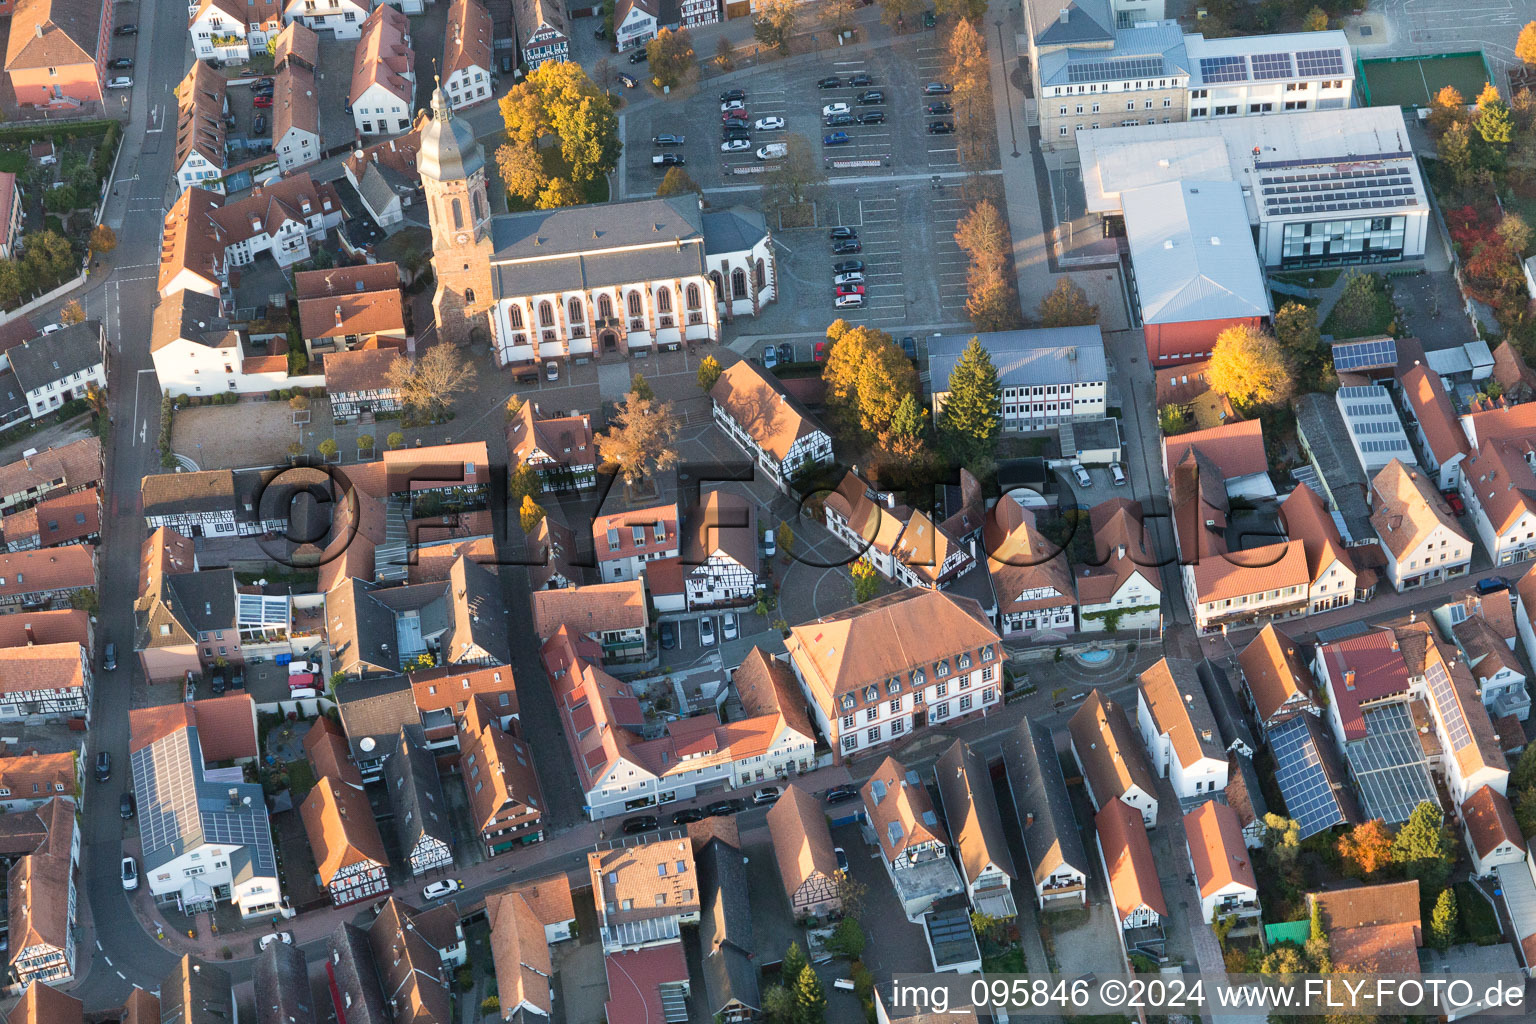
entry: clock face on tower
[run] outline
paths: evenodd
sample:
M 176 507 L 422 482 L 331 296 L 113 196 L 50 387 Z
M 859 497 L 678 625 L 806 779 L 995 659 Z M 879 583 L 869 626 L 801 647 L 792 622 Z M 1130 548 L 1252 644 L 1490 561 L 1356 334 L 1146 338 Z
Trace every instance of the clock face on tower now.
M 455 240 L 458 245 L 462 245 L 466 244 L 468 240 L 468 234 L 461 232 L 455 236 Z

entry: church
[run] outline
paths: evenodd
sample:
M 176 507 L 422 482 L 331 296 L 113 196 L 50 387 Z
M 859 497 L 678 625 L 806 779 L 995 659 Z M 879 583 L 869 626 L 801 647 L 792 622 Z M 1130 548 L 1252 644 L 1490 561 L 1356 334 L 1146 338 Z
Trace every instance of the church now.
M 417 161 L 430 220 L 437 287 L 433 302 L 439 337 L 456 344 L 490 344 L 500 366 L 523 367 L 550 360 L 612 357 L 720 340 L 721 323 L 757 313 L 777 298 L 777 276 L 771 236 L 761 213 L 742 206 L 706 211 L 699 196 L 691 195 L 491 216 L 488 206 L 486 159 L 470 125 L 455 116 L 440 88 L 433 93 L 433 120 L 423 125 Z

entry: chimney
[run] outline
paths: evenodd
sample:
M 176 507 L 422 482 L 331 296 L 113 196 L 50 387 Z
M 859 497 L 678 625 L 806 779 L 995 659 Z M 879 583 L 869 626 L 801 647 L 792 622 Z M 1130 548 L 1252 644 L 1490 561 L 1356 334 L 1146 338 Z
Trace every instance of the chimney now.
M 1034 813 L 1032 811 L 1026 812 L 1025 819 L 1025 827 L 1027 828 L 1033 825 L 1034 819 Z
M 343 324 L 342 307 L 338 304 L 335 308 L 335 324 L 339 329 Z
M 230 787 L 227 792 L 229 805 L 232 807 L 238 807 L 240 803 L 238 788 Z
M 44 35 L 43 25 L 40 23 L 35 26 L 35 34 L 37 38 L 41 39 Z
M 29 623 L 24 623 L 24 630 L 27 641 L 26 646 L 34 646 L 36 642 L 34 631 L 32 625 Z
M 1344 673 L 1344 682 L 1346 690 L 1353 691 L 1355 687 L 1356 674 L 1354 669 L 1346 669 Z
M 1069 8 L 1061 8 L 1059 14 L 1060 24 L 1065 25 L 1069 23 Z

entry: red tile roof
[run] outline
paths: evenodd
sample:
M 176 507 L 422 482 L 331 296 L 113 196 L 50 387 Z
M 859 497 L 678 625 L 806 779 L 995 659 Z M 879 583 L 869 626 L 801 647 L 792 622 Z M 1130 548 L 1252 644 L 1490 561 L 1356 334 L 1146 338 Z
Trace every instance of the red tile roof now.
M 1095 826 L 1109 875 L 1109 883 L 1118 918 L 1122 920 L 1143 905 L 1155 911 L 1160 917 L 1168 914 L 1148 837 L 1140 813 L 1118 798 L 1113 798 L 1095 816 Z
M 1208 457 L 1228 480 L 1250 475 L 1266 472 L 1268 467 L 1260 421 L 1255 419 L 1164 438 L 1165 465 L 1170 468 L 1177 464 L 1188 450 L 1195 449 Z
M 1488 785 L 1484 785 L 1462 804 L 1462 816 L 1479 857 L 1486 857 L 1505 841 L 1524 851 L 1525 843 L 1508 799 Z
M 681 941 L 641 949 L 610 954 L 604 960 L 609 996 L 605 1009 L 606 1024 L 658 1024 L 664 1019 L 661 999 L 658 986 L 665 983 L 687 981 L 689 976 Z
M 1396 694 L 1408 692 L 1409 672 L 1396 635 L 1391 629 L 1378 629 L 1321 648 L 1317 654 L 1331 676 L 1331 694 L 1347 740 L 1362 738 L 1367 733 L 1360 705 Z

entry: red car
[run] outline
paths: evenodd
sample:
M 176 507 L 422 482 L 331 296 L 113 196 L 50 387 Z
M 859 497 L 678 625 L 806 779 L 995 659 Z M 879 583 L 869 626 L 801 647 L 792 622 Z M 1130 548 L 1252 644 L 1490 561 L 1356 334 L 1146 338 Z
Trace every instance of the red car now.
M 1455 516 L 1460 517 L 1466 515 L 1466 510 L 1464 502 L 1461 496 L 1456 491 L 1443 491 L 1442 494 L 1451 510 Z
M 273 106 L 273 98 L 268 95 L 257 95 L 253 101 L 253 106 L 257 108 L 269 108 Z
M 750 115 L 748 111 L 744 109 L 737 109 L 733 110 L 725 111 L 722 115 L 723 122 L 738 121 L 746 122 L 750 120 Z
M 837 286 L 836 285 L 835 292 L 836 297 L 855 296 L 862 296 L 866 293 L 863 284 L 846 284 Z
M 825 361 L 826 355 L 826 342 L 817 342 L 814 347 L 814 362 L 820 362 Z

